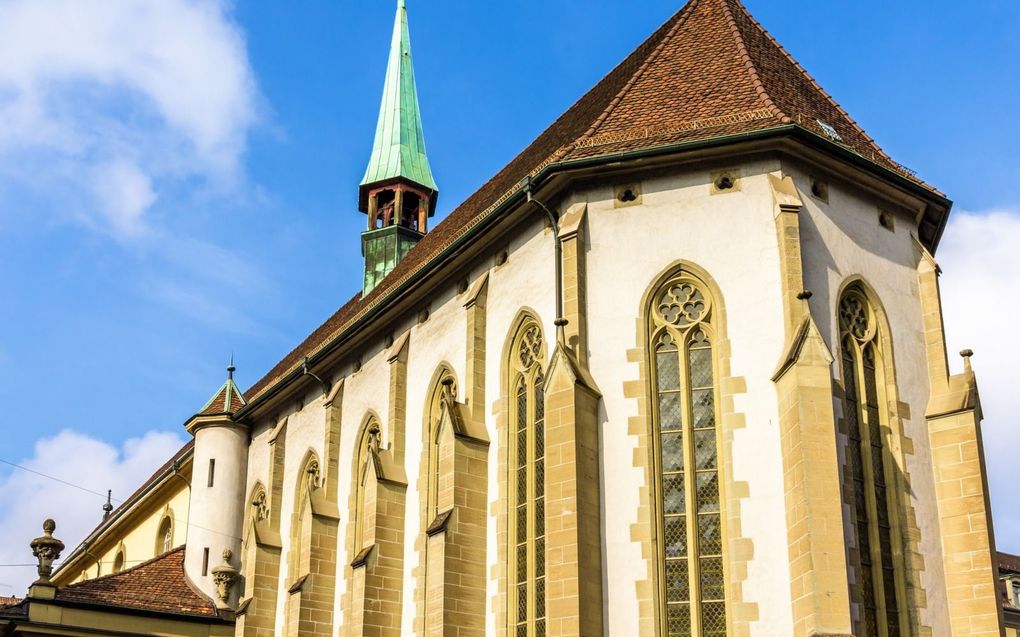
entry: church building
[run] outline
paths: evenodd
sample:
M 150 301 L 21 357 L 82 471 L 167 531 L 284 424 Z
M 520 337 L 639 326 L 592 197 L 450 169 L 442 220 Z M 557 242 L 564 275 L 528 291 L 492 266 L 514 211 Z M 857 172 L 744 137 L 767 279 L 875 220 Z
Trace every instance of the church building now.
M 981 408 L 969 350 L 961 374 L 951 374 L 943 330 L 936 252 L 952 205 L 947 196 L 887 155 L 736 0 L 691 0 L 489 181 L 435 224 L 440 185 L 430 167 L 417 97 L 405 3 L 399 0 L 374 145 L 350 214 L 363 214 L 364 286 L 246 392 L 229 377 L 185 427 L 192 440 L 66 557 L 54 574 L 43 573 L 25 601 L 0 609 L 0 634 L 83 634 L 117 624 L 118 634 L 360 637 L 632 637 L 997 637 L 1003 634 L 1003 612 L 981 438 Z M 46 557 L 54 539 L 49 525 L 33 548 Z

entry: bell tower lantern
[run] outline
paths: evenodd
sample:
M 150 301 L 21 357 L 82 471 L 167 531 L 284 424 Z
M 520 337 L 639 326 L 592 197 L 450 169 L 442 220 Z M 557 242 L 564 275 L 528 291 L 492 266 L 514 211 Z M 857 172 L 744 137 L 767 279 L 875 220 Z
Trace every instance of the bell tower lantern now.
M 427 231 L 428 220 L 435 212 L 438 190 L 432 175 L 426 152 L 411 55 L 405 0 L 398 0 L 398 4 L 383 94 L 372 154 L 359 191 L 359 210 L 367 214 L 368 227 L 362 236 L 362 252 L 365 260 L 364 291 L 366 295 L 390 272 Z

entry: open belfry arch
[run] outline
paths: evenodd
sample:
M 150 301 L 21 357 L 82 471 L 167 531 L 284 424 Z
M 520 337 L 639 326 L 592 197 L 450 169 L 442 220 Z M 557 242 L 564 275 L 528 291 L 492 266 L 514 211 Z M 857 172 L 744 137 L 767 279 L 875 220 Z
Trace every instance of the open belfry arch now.
M 650 637 L 996 637 L 1002 630 L 981 434 L 981 409 L 971 352 L 964 351 L 964 373 L 950 374 L 942 321 L 936 253 L 952 204 L 943 194 L 892 159 L 735 0 L 690 0 L 494 177 L 458 206 L 443 212 L 427 153 L 411 53 L 409 7 L 398 1 L 376 131 L 355 208 L 366 215 L 364 280 L 357 293 L 244 393 L 229 378 L 186 426 L 194 439 L 97 528 L 15 612 L 0 607 L 0 620 L 20 629 L 113 583 L 139 587 L 153 572 L 172 573 L 186 622 L 202 634 L 359 636 Z M 125 618 L 166 612 L 120 599 Z M 135 570 L 128 561 L 153 559 Z

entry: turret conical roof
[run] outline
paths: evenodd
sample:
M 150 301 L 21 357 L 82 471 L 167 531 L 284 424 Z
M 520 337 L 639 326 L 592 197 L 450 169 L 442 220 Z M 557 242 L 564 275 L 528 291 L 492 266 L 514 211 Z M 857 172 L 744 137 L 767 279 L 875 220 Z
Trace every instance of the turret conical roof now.
M 383 94 L 373 149 L 365 175 L 361 183 L 362 187 L 399 178 L 404 178 L 432 191 L 438 191 L 427 157 L 411 53 L 406 7 L 403 0 L 399 0 L 397 9 Z
M 233 379 L 234 366 L 232 360 L 227 369 L 228 377 L 225 382 L 202 408 L 197 415 L 201 416 L 225 414 L 233 414 L 246 404 L 245 397 L 236 385 Z

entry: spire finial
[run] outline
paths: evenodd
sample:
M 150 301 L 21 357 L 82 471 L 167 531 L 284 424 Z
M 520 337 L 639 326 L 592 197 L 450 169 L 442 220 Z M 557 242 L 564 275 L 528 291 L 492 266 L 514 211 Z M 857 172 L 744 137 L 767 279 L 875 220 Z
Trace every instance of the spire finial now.
M 233 379 L 233 374 L 236 370 L 234 363 L 234 356 L 232 351 L 229 362 L 227 369 L 228 373 L 228 379 Z
M 111 514 L 113 509 L 112 500 L 112 490 L 108 490 L 107 501 L 102 507 L 103 512 L 104 510 L 103 520 L 108 519 Z

